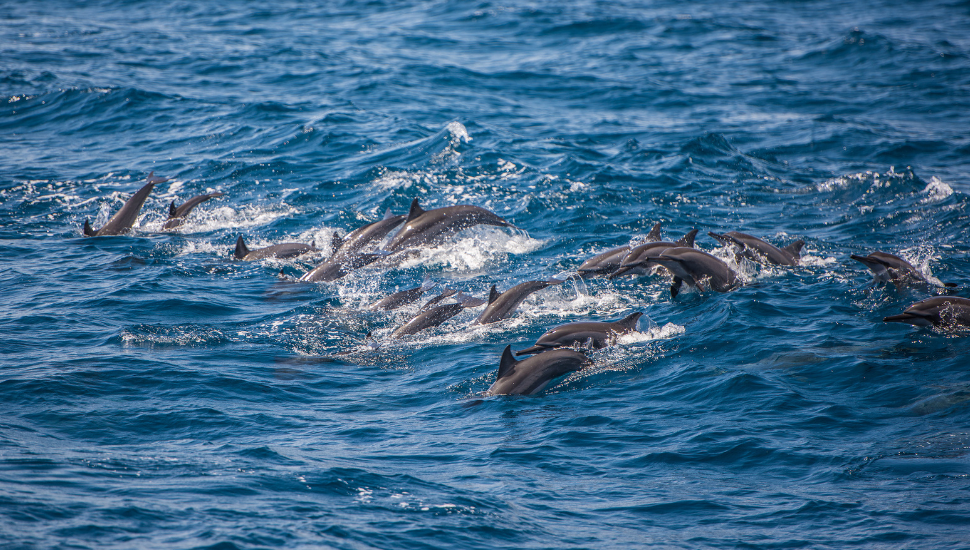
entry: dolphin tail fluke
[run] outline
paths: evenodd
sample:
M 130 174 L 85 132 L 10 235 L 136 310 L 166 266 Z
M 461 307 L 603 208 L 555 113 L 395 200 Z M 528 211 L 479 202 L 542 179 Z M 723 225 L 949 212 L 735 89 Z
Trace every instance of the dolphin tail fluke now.
M 456 295 L 456 299 L 462 306 L 466 307 L 477 307 L 486 304 L 486 301 L 479 298 L 475 298 L 460 292 Z
M 783 248 L 783 249 L 791 254 L 796 260 L 800 260 L 800 252 L 805 243 L 803 240 L 798 240 Z
M 251 252 L 246 245 L 242 236 L 240 235 L 237 239 L 235 248 L 234 253 L 234 257 L 238 259 L 242 259 Z
M 699 231 L 695 228 L 690 231 L 675 243 L 681 246 L 693 248 L 696 235 Z
M 657 222 L 650 231 L 647 236 L 647 240 L 653 242 L 662 241 L 661 232 L 661 222 Z
M 420 207 L 419 202 L 416 197 L 412 202 L 410 208 L 408 216 L 406 222 L 410 221 L 425 213 L 425 210 Z
M 642 312 L 636 312 L 631 314 L 616 323 L 620 325 L 626 329 L 631 330 L 635 330 L 638 322 L 640 318 L 643 314 Z
M 87 218 L 84 223 L 83 230 L 83 234 L 86 236 L 92 237 L 97 235 L 97 233 L 91 226 Z
M 515 359 L 511 351 L 511 346 L 507 345 L 503 352 L 496 379 L 500 379 L 508 375 L 513 371 L 515 366 L 518 361 Z

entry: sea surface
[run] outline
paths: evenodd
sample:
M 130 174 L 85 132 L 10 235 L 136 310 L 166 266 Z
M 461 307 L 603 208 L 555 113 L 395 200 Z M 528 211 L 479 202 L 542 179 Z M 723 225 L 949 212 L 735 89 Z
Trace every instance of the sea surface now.
M 817 548 L 970 549 L 970 334 L 881 321 L 932 295 L 970 295 L 970 2 L 953 0 L 849 2 L 620 1 L 93 1 L 25 1 L 0 4 L 0 549 L 84 549 Z M 300 283 L 296 279 L 329 256 L 332 237 L 407 209 L 415 197 L 425 209 L 464 204 L 486 207 L 516 226 L 470 228 L 399 263 L 367 266 L 333 283 Z M 746 283 L 730 293 L 689 290 L 671 298 L 669 277 L 569 279 L 584 260 L 609 248 L 641 242 L 657 221 L 670 240 L 698 228 L 697 246 L 730 262 Z M 589 355 L 595 363 L 532 396 L 487 396 L 504 348 L 524 349 L 550 328 L 570 321 L 613 320 L 643 311 L 639 331 Z M 397 340 L 389 335 L 416 313 L 420 302 L 387 314 L 366 307 L 392 292 L 430 281 L 482 298 L 525 281 L 552 277 L 568 281 L 532 294 L 507 321 L 479 327 L 472 307 L 439 327 Z M 780 246 L 803 239 L 802 266 L 770 267 L 739 259 L 706 234 L 732 230 L 747 232 Z M 155 186 L 130 235 L 84 238 L 84 220 L 99 228 L 153 173 L 173 179 Z M 850 256 L 879 250 L 907 258 L 930 281 L 925 285 L 880 285 Z M 294 259 L 241 262 L 231 256 L 239 235 L 253 248 L 288 242 L 315 243 L 321 250 Z M 225 194 L 198 206 L 179 230 L 162 232 L 169 205 L 214 190 Z

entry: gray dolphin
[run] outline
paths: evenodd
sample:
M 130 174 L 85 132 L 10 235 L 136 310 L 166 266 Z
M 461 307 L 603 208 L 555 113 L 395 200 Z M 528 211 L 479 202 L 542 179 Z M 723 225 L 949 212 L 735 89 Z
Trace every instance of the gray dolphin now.
M 927 280 L 917 269 L 904 259 L 894 255 L 876 251 L 867 256 L 851 255 L 851 258 L 862 263 L 873 273 L 874 281 L 878 283 L 893 282 L 897 287 L 909 284 L 919 283 L 928 284 Z M 944 286 L 951 287 L 958 286 L 954 283 L 944 283 Z
M 163 226 L 163 230 L 173 229 L 178 227 L 183 223 L 186 216 L 198 205 L 212 198 L 224 196 L 222 192 L 215 192 L 213 193 L 198 195 L 190 199 L 177 208 L 174 201 L 170 202 L 169 213 L 169 218 Z
M 520 360 L 514 358 L 511 351 L 511 346 L 507 346 L 503 352 L 496 380 L 487 391 L 485 395 L 530 395 L 540 392 L 553 380 L 571 372 L 580 370 L 591 364 L 589 358 L 582 353 L 569 349 L 556 349 Z
M 588 341 L 593 349 L 599 349 L 611 344 L 617 336 L 636 331 L 638 321 L 643 314 L 642 312 L 635 312 L 622 319 L 612 322 L 577 322 L 561 325 L 548 331 L 537 340 L 536 344 L 514 353 L 519 356 L 545 352 L 549 350 L 561 347 L 569 347 L 577 345 L 585 345 Z
M 406 335 L 411 335 L 426 329 L 437 326 L 449 319 L 455 316 L 467 307 L 474 307 L 485 304 L 485 301 L 459 293 L 456 295 L 457 303 L 451 303 L 433 307 L 422 311 L 407 323 L 394 331 L 391 335 L 392 338 L 399 338 Z
M 734 245 L 740 248 L 744 256 L 756 262 L 777 265 L 792 266 L 800 265 L 800 251 L 804 244 L 804 240 L 798 240 L 783 248 L 779 248 L 756 237 L 735 231 L 730 231 L 723 234 L 708 232 L 708 235 L 715 239 L 723 245 Z
M 515 227 L 495 214 L 478 206 L 468 205 L 460 205 L 429 210 L 422 210 L 416 197 L 412 202 L 404 227 L 392 238 L 385 250 L 392 252 L 397 252 L 413 246 L 429 244 L 438 244 L 447 236 L 463 229 L 479 225 L 490 225 L 504 227 Z
M 931 326 L 950 328 L 961 327 L 970 327 L 970 300 L 958 297 L 941 296 L 926 299 L 913 304 L 906 308 L 903 313 L 883 318 L 885 322 L 901 322 L 919 326 Z
M 651 255 L 658 255 L 668 248 L 693 247 L 697 229 L 692 229 L 680 239 L 674 242 L 661 241 L 642 244 L 633 248 L 630 252 L 622 261 L 619 267 L 607 278 L 612 279 L 627 274 L 652 274 L 659 265 L 648 260 Z
M 141 209 L 145 201 L 155 185 L 155 181 L 150 181 L 129 198 L 123 206 L 103 227 L 98 230 L 93 230 L 88 220 L 85 220 L 83 228 L 83 234 L 90 237 L 119 235 L 129 231 L 136 220 Z
M 671 296 L 675 298 L 684 282 L 705 292 L 704 281 L 708 282 L 712 289 L 718 292 L 724 292 L 735 289 L 742 284 L 742 280 L 726 263 L 712 255 L 697 249 L 684 247 L 667 249 L 657 256 L 649 256 L 647 260 L 655 262 L 670 270 L 675 276 L 671 288 Z
M 601 275 L 606 275 L 613 272 L 620 267 L 622 261 L 629 253 L 631 249 L 631 245 L 623 245 L 606 251 L 589 258 L 578 267 L 577 271 L 582 278 L 589 278 Z M 657 222 L 646 237 L 646 241 L 655 242 L 661 240 L 661 222 Z
M 156 184 L 160 183 L 164 183 L 172 179 L 168 177 L 158 177 L 154 176 L 154 171 L 151 171 L 149 175 L 146 179 L 147 184 L 148 183 Z
M 545 281 L 528 281 L 517 285 L 502 293 L 498 292 L 495 285 L 491 286 L 488 305 L 475 322 L 479 324 L 486 324 L 493 323 L 506 318 L 531 294 L 553 285 L 562 284 L 562 280 L 551 278 Z
M 278 244 L 255 250 L 250 250 L 246 245 L 241 234 L 237 240 L 234 252 L 234 257 L 244 261 L 251 261 L 268 258 L 288 258 L 298 256 L 308 252 L 318 250 L 312 245 L 297 243 L 288 243 Z
M 368 309 L 377 310 L 390 311 L 409 304 L 417 300 L 428 290 L 436 286 L 435 282 L 429 280 L 418 286 L 400 291 L 392 294 L 371 305 Z
M 388 208 L 383 219 L 360 227 L 342 238 L 334 234 L 332 244 L 332 253 L 329 258 L 301 277 L 300 281 L 308 282 L 331 281 L 338 279 L 346 275 L 352 270 L 369 264 L 385 256 L 377 254 L 364 254 L 360 252 L 370 244 L 381 240 L 403 221 L 404 215 L 392 215 Z

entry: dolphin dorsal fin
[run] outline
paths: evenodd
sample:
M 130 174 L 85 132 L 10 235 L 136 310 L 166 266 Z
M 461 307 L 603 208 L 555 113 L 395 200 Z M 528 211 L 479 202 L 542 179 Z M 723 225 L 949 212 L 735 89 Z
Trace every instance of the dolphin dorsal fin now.
M 803 246 L 806 243 L 802 240 L 797 240 L 782 249 L 793 255 L 796 259 L 800 259 L 800 251 Z
M 488 301 L 487 303 L 490 304 L 494 302 L 501 294 L 501 293 L 497 291 L 496 285 L 492 285 L 491 289 L 490 290 Z
M 237 259 L 243 259 L 250 252 L 244 241 L 243 237 L 240 235 L 237 239 L 235 248 L 234 255 Z
M 661 233 L 661 222 L 657 222 L 650 231 L 647 236 L 647 240 L 651 242 L 656 242 L 662 240 Z
M 643 314 L 642 312 L 635 312 L 616 322 L 616 323 L 624 328 L 634 330 L 632 329 L 636 329 L 638 321 Z
M 425 212 L 420 206 L 417 197 L 412 202 L 410 208 L 408 216 L 406 222 L 410 221 L 416 218 Z
M 331 241 L 331 254 L 335 254 L 340 247 L 341 247 L 344 242 L 343 238 L 341 237 L 335 232 L 332 236 Z
M 694 241 L 698 230 L 695 228 L 690 231 L 675 243 L 676 244 L 686 247 L 694 248 Z
M 90 221 L 86 219 L 84 223 L 83 230 L 84 235 L 89 237 L 96 236 L 96 232 L 91 226 L 89 222 Z
M 177 213 L 177 208 L 176 208 L 174 200 L 170 203 L 169 212 L 169 219 L 172 219 L 176 217 Z
M 395 216 L 392 213 L 390 208 L 388 207 L 386 210 L 384 215 L 382 219 L 386 220 L 391 218 Z
M 512 373 L 518 361 L 516 361 L 511 351 L 511 347 L 509 344 L 503 352 L 499 368 L 496 379 L 500 379 Z

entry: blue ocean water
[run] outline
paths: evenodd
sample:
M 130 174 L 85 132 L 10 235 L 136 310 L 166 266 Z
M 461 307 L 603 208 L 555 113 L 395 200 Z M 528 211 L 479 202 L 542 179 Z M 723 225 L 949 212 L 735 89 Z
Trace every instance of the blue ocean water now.
M 56 1 L 0 5 L 0 548 L 970 548 L 970 340 L 967 335 L 881 322 L 914 302 L 939 293 L 970 297 L 970 3 L 945 0 L 918 2 L 524 2 Z M 672 299 L 663 276 L 571 282 L 535 293 L 508 320 L 485 327 L 470 324 L 480 310 L 470 309 L 437 328 L 399 340 L 388 337 L 418 306 L 387 314 L 366 310 L 379 297 L 430 279 L 480 297 L 527 280 L 568 275 L 595 253 L 643 239 L 658 220 L 670 239 L 699 228 L 698 248 L 731 259 L 707 231 L 743 230 L 781 246 L 803 238 L 803 265 L 791 269 L 734 262 L 747 284 L 729 294 L 685 292 Z M 393 268 L 366 267 L 332 284 L 294 282 L 328 255 L 325 251 L 291 260 L 235 261 L 230 253 L 239 234 L 253 247 L 310 240 L 320 245 L 391 212 L 404 214 L 414 197 L 427 209 L 469 203 L 492 209 L 519 229 L 476 227 Z M 504 347 L 524 348 L 552 326 L 572 321 L 616 319 L 643 310 L 641 331 L 591 355 L 596 366 L 566 377 L 539 395 L 486 397 Z M 173 180 L 156 186 L 130 236 L 84 238 L 84 219 L 99 228 L 153 172 Z M 900 289 L 879 284 L 850 256 L 878 250 L 908 258 L 933 284 Z M 212 190 L 226 194 L 198 207 L 179 231 L 160 232 L 169 205 Z

